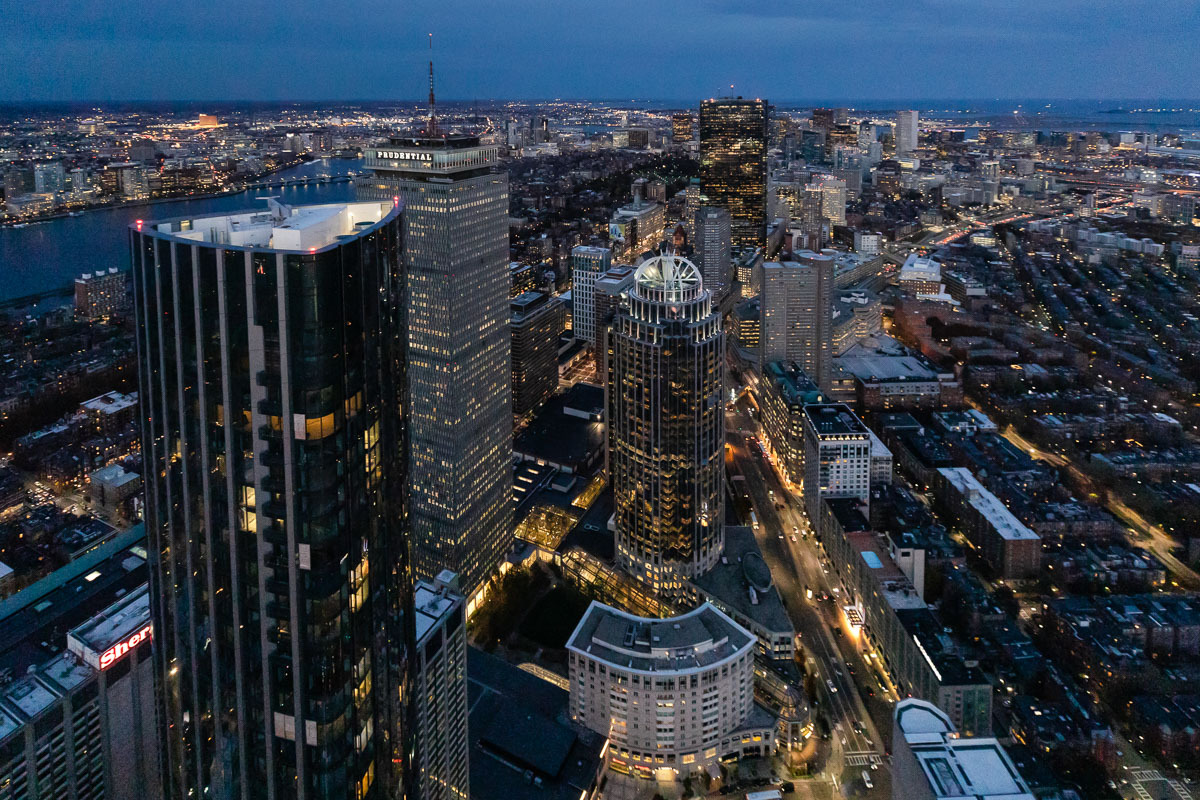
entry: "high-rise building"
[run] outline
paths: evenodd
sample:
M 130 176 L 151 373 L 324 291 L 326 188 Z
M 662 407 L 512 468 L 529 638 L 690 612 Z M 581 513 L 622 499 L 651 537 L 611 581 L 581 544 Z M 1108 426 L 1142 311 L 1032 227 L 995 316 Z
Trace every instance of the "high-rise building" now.
M 619 265 L 611 268 L 597 279 L 595 289 L 595 310 L 597 329 L 597 342 L 603 342 L 606 330 L 621 305 L 627 301 L 629 289 L 633 285 L 635 268 L 625 265 Z
M 521 416 L 533 411 L 552 395 L 558 386 L 558 341 L 565 328 L 566 311 L 561 301 L 542 292 L 529 291 L 511 301 L 511 321 L 512 351 L 511 362 L 513 414 Z
M 693 247 L 696 263 L 700 267 L 704 285 L 719 304 L 729 290 L 731 279 L 731 219 L 728 211 L 718 207 L 705 206 L 697 211 L 694 224 L 695 234 Z
M 835 261 L 831 254 L 802 250 L 795 253 L 791 261 L 765 263 L 762 267 L 760 301 L 762 318 L 760 338 L 760 366 L 777 361 L 794 362 L 825 391 L 829 391 L 832 370 L 833 296 L 835 281 Z
M 699 178 L 691 178 L 685 189 L 685 204 L 682 222 L 687 232 L 689 241 L 695 241 L 695 216 L 703 204 L 703 197 Z
M 609 463 L 616 507 L 616 559 L 621 566 L 663 593 L 678 590 L 682 579 L 704 573 L 720 558 L 724 537 L 723 384 L 726 348 L 719 317 L 694 263 L 669 255 L 650 258 L 637 269 L 626 309 L 614 320 L 608 390 L 610 430 Z
M 1035 796 L 1005 749 L 996 738 L 962 735 L 945 712 L 930 702 L 911 698 L 899 701 L 895 706 L 892 745 L 892 800 L 948 800 L 969 797 L 985 797 L 989 800 L 1034 800 Z
M 872 441 L 870 431 L 846 404 L 811 404 L 803 408 L 804 448 L 804 495 L 809 518 L 815 526 L 819 519 L 820 501 L 826 498 L 854 498 L 863 503 L 869 502 L 872 459 Z
M 846 221 L 847 186 L 845 181 L 828 176 L 816 183 L 820 190 L 821 202 L 821 216 L 836 225 L 844 225 Z
M 691 112 L 685 111 L 672 114 L 672 127 L 673 141 L 677 143 L 690 142 L 693 138 L 693 117 Z
M 618 208 L 614 213 L 610 223 L 610 235 L 612 239 L 621 241 L 624 248 L 623 252 L 635 256 L 640 252 L 657 246 L 661 239 L 665 223 L 665 210 L 663 205 L 646 199 L 647 182 L 643 177 L 633 181 L 632 190 L 633 197 L 632 202 Z
M 895 148 L 897 155 L 909 155 L 917 149 L 919 138 L 919 113 L 915 110 L 904 110 L 897 112 L 896 123 Z
M 611 265 L 611 251 L 607 248 L 580 245 L 572 249 L 570 262 L 572 282 L 572 329 L 576 339 L 594 347 L 599 347 L 597 339 L 598 334 L 595 310 L 595 285 L 598 277 L 608 271 Z
M 432 578 L 445 568 L 459 574 L 470 611 L 512 540 L 512 435 L 509 313 L 508 174 L 496 170 L 499 148 L 471 136 L 394 137 L 388 146 L 365 150 L 365 166 L 374 173 L 360 183 L 359 195 L 372 199 L 398 198 L 403 207 L 403 261 L 407 283 L 412 496 L 411 503 L 414 568 L 418 578 Z
M 122 532 L 0 603 L 0 671 L 6 676 L 0 683 L 0 796 L 8 800 L 60 800 L 66 798 L 101 800 L 145 800 L 162 797 L 160 760 L 162 735 L 155 707 L 154 645 L 146 578 L 144 529 L 139 525 Z
M 98 271 L 94 273 L 85 273 L 74 282 L 75 308 L 76 313 L 84 318 L 91 320 L 129 313 L 132 301 L 127 279 L 127 273 L 121 272 L 114 266 L 105 271 Z
M 760 398 L 760 414 L 765 441 L 790 482 L 797 487 L 803 485 L 805 448 L 804 411 L 807 406 L 829 402 L 829 398 L 797 364 L 788 362 L 773 362 L 763 365 Z
M 537 290 L 543 278 L 536 266 L 514 262 L 509 264 L 510 290 L 510 298 L 514 298 L 528 291 Z
M 412 580 L 407 551 L 406 370 L 401 208 L 393 201 L 290 207 L 270 200 L 266 210 L 134 225 L 131 230 L 146 489 L 145 510 L 165 790 L 171 800 L 208 797 L 377 798 L 404 796 L 411 783 Z
M 812 128 L 819 129 L 827 132 L 833 129 L 835 125 L 844 124 L 848 121 L 848 109 L 844 108 L 814 108 L 812 111 Z
M 736 247 L 766 247 L 766 148 L 768 124 L 768 105 L 764 99 L 747 100 L 739 99 L 712 99 L 702 102 L 700 110 L 700 139 L 701 185 L 708 204 L 724 208 L 730 213 L 732 245 Z
M 66 191 L 66 172 L 62 163 L 57 161 L 34 164 L 34 192 L 39 193 L 57 193 Z
M 469 771 L 468 704 L 466 686 L 466 664 L 467 650 L 464 600 L 458 589 L 457 576 L 447 569 L 433 580 L 417 582 L 414 593 L 416 649 L 414 659 L 415 728 L 417 740 L 415 771 L 416 797 L 422 800 L 466 800 L 469 796 Z

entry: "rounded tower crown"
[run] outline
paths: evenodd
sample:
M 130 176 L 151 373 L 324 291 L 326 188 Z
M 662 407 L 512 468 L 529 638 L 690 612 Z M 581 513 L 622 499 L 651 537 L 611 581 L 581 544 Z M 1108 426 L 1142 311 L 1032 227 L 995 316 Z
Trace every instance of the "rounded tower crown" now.
M 641 264 L 635 273 L 635 292 L 644 299 L 653 302 L 674 303 L 682 303 L 697 300 L 703 291 L 701 271 L 688 259 L 672 254 L 668 254 L 651 258 Z

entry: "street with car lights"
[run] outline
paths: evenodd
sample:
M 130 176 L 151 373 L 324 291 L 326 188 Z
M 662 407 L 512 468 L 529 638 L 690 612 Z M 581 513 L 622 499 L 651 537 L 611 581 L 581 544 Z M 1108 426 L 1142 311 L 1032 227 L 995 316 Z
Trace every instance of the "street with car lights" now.
M 733 502 L 740 517 L 749 523 L 752 510 L 758 523 L 755 534 L 780 595 L 796 628 L 809 672 L 814 673 L 817 699 L 814 715 L 828 721 L 831 750 L 824 772 L 841 784 L 851 783 L 859 793 L 866 789 L 861 776 L 864 769 L 871 771 L 871 796 L 890 796 L 886 752 L 890 750 L 891 708 L 894 699 L 878 669 L 863 652 L 857 631 L 847 620 L 838 601 L 843 594 L 836 578 L 824 561 L 798 492 L 789 491 L 761 442 L 759 426 L 751 399 L 741 392 L 727 415 L 727 466 Z

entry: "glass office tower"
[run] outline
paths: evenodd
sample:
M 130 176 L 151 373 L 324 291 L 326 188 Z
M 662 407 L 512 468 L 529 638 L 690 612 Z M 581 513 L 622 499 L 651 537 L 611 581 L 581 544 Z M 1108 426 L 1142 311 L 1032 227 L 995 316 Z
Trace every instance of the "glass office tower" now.
M 363 199 L 389 200 L 396 196 L 403 205 L 404 242 L 402 256 L 408 288 L 411 467 L 413 474 L 412 523 L 416 577 L 431 580 L 446 568 L 459 574 L 470 611 L 512 540 L 512 425 L 509 314 L 508 174 L 496 170 L 498 146 L 481 144 L 476 136 L 395 137 L 387 147 L 366 149 L 363 163 L 374 173 L 359 180 L 358 194 Z
M 411 575 L 406 547 L 406 358 L 400 208 L 388 201 L 289 208 L 271 200 L 267 209 L 229 215 L 136 224 L 131 231 L 146 488 L 146 512 L 160 717 L 165 738 L 164 781 L 168 798 L 203 800 L 231 798 L 391 798 L 411 796 L 410 661 L 414 637 Z
M 760 99 L 712 99 L 701 102 L 699 126 L 702 193 L 707 197 L 706 204 L 725 208 L 731 216 L 731 238 L 734 248 L 765 247 L 766 217 L 768 103 Z
M 623 568 L 666 595 L 678 591 L 682 578 L 703 574 L 720 559 L 724 541 L 724 432 L 722 391 L 725 360 L 724 335 L 709 292 L 703 287 L 699 270 L 688 260 L 671 255 L 647 259 L 637 270 L 626 309 L 615 317 L 610 338 L 612 364 L 609 377 L 610 451 L 609 461 L 615 504 L 617 561 Z

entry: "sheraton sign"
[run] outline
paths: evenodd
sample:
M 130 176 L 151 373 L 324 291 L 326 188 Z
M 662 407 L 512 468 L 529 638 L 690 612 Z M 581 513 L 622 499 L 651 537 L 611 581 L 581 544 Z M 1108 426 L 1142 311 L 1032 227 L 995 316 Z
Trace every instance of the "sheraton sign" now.
M 102 670 L 107 669 L 122 658 L 139 645 L 152 637 L 152 625 L 148 624 L 125 639 L 116 643 L 100 654 L 98 667 Z
M 83 663 L 98 671 L 106 670 L 116 665 L 129 656 L 130 652 L 150 642 L 153 636 L 152 623 L 147 586 L 143 586 L 96 613 L 91 619 L 68 632 L 67 637 L 67 648 Z

